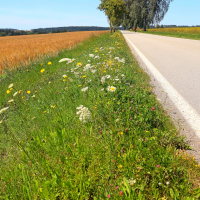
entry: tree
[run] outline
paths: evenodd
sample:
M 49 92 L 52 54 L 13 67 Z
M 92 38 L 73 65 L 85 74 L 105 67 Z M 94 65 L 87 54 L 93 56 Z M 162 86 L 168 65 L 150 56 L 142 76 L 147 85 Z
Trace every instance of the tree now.
M 135 28 L 136 26 L 136 24 L 142 26 L 143 26 L 144 30 L 145 32 L 146 30 L 147 25 L 155 23 L 155 24 L 160 22 L 163 19 L 169 8 L 170 2 L 174 0 L 126 0 L 126 3 L 129 14 L 129 20 Z
M 113 29 L 114 29 L 114 32 L 116 27 L 119 27 L 122 21 L 123 14 L 126 12 L 125 1 L 121 0 L 101 0 L 101 2 L 97 9 L 101 10 L 99 11 L 104 11 L 106 16 L 107 16 L 109 22 L 110 28 L 111 34 Z

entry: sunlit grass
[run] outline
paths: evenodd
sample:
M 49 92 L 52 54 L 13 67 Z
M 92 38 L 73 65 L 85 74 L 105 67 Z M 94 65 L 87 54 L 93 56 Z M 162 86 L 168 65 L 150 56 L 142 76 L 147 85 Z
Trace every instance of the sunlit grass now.
M 112 35 L 108 34 L 92 38 L 88 41 L 78 45 L 78 47 L 71 50 L 60 52 L 58 57 L 44 59 L 41 63 L 30 65 L 27 69 L 22 68 L 14 72 L 9 72 L 1 77 L 0 98 L 0 147 L 1 151 L 0 174 L 0 198 L 5 199 L 140 199 L 194 199 L 200 197 L 199 181 L 200 168 L 193 158 L 185 153 L 185 149 L 189 148 L 182 137 L 179 137 L 177 131 L 157 100 L 149 83 L 149 78 L 138 65 L 121 34 L 117 32 Z
M 186 27 L 184 28 L 157 28 L 147 29 L 147 31 L 146 32 L 141 29 L 138 29 L 137 31 L 145 33 L 161 35 L 164 35 L 174 37 L 184 38 L 200 40 L 200 27 Z

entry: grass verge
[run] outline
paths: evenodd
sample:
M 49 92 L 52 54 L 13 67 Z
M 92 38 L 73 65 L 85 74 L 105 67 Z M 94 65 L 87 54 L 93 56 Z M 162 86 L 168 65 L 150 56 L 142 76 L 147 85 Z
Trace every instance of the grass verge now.
M 95 37 L 80 44 L 74 49 L 60 52 L 58 57 L 48 58 L 41 63 L 31 65 L 26 69 L 21 69 L 15 72 L 7 72 L 7 76 L 1 77 L 0 98 L 0 146 L 1 150 L 0 193 L 0 199 L 125 199 L 197 199 L 200 195 L 199 181 L 200 173 L 200 168 L 193 158 L 184 153 L 184 149 L 190 148 L 178 134 L 170 119 L 165 113 L 156 98 L 149 83 L 149 78 L 138 65 L 120 32 L 118 32 L 111 35 L 107 34 Z M 64 58 L 69 58 L 62 62 L 58 62 Z
M 160 29 L 149 29 L 146 31 L 138 30 L 138 32 L 150 34 L 165 36 L 173 37 L 182 38 L 189 39 L 200 40 L 200 32 L 194 33 L 188 33 L 184 31 L 184 28 L 183 31 L 180 27 L 180 31 L 170 31 L 170 28 L 169 28 L 166 30 L 162 30 L 162 28 L 158 28 Z

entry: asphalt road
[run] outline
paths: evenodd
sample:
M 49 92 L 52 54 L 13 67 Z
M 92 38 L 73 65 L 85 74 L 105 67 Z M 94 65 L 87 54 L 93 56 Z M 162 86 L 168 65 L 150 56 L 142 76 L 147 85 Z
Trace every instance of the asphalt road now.
M 182 96 L 197 112 L 200 115 L 200 41 L 196 40 L 185 39 L 169 37 L 138 33 L 126 31 L 122 31 L 123 35 L 129 39 L 142 53 L 154 66 Z

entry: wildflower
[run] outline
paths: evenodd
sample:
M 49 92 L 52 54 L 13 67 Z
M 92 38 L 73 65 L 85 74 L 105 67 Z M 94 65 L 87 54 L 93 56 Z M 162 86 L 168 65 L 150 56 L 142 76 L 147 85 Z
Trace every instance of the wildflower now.
M 48 65 L 51 65 L 53 63 L 49 62 L 48 61 Z
M 153 111 L 156 109 L 153 107 L 150 109 Z
M 104 88 L 102 88 L 101 91 L 104 91 Z
M 84 87 L 86 88 L 83 88 L 80 90 L 84 92 L 88 90 L 88 87 Z
M 132 179 L 134 178 L 132 178 L 128 180 L 129 185 L 133 186 L 136 182 L 137 181 Z
M 89 54 L 89 57 L 94 57 L 94 54 Z
M 67 78 L 67 75 L 64 75 L 61 77 L 66 78 Z
M 123 135 L 123 132 L 120 132 L 121 135 Z
M 13 96 L 13 97 L 17 95 L 18 93 L 18 91 L 14 93 Z
M 50 107 L 54 109 L 55 107 L 56 106 L 52 106 Z
M 3 121 L 2 119 L 0 122 L 0 125 Z
M 45 114 L 47 112 L 45 111 L 42 113 Z
M 159 166 L 161 165 L 157 165 L 157 168 L 161 167 Z
M 119 189 L 119 186 L 116 186 L 116 189 Z
M 159 181 L 158 185 L 161 186 L 161 183 Z
M 59 63 L 67 61 L 73 61 L 69 58 L 64 58 L 60 60 Z
M 9 103 L 14 102 L 14 100 L 12 99 L 7 102 Z
M 85 75 L 81 76 L 84 78 L 87 76 Z
M 24 96 L 22 96 L 22 99 L 26 97 Z
M 46 69 L 43 69 L 39 72 L 43 73 L 45 70 Z
M 19 90 L 19 94 L 20 94 L 22 90 Z
M 27 94 L 30 94 L 31 92 L 32 91 L 27 91 Z
M 122 165 L 118 165 L 118 168 L 122 168 L 123 166 Z
M 110 198 L 111 196 L 109 193 L 107 197 Z
M 83 85 L 78 85 L 78 87 L 81 87 Z
M 129 119 L 132 120 L 132 117 Z
M 11 91 L 9 90 L 7 90 L 7 94 L 11 93 Z
M 35 98 L 35 95 L 33 95 L 32 98 Z
M 43 66 L 43 63 L 41 63 L 41 66 Z
M 81 63 L 77 63 L 78 66 L 82 66 L 82 64 Z
M 95 54 L 96 53 L 99 51 L 95 50 Z
M 63 82 L 67 81 L 65 80 L 67 79 L 63 79 Z
M 29 72 L 28 68 L 27 71 L 28 72 Z
M 88 60 L 88 62 L 91 62 L 91 60 Z
M 9 85 L 8 88 L 9 89 L 13 87 L 13 83 Z
M 89 122 L 91 119 L 91 113 L 88 108 L 83 106 L 84 105 L 80 105 L 79 107 L 76 108 L 79 110 L 76 114 L 81 116 L 78 117 L 80 118 L 78 119 L 84 123 Z
M 92 73 L 95 73 L 97 71 L 95 70 L 91 70 Z
M 9 110 L 9 107 L 6 107 L 0 110 L 0 114 L 4 113 L 8 108 Z
M 111 92 L 115 92 L 116 91 L 116 87 L 112 86 L 108 86 L 107 89 L 107 91 Z
M 166 184 L 167 185 L 171 184 L 167 181 Z
M 120 191 L 119 194 L 119 196 L 122 196 L 123 195 L 123 191 Z

